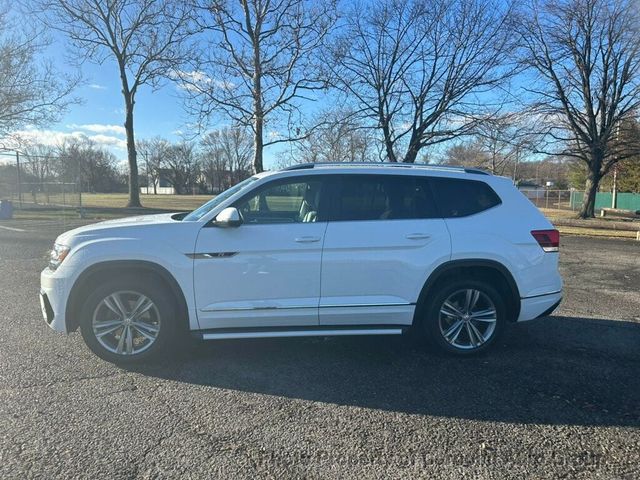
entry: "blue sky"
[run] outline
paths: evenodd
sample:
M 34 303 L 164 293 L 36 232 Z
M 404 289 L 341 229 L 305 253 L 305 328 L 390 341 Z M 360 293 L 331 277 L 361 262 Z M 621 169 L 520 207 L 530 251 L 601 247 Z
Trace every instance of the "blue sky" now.
M 124 120 L 124 106 L 117 69 L 113 62 L 108 61 L 101 65 L 86 62 L 80 69 L 84 80 L 75 93 L 82 103 L 71 105 L 58 122 L 45 129 L 24 129 L 33 133 L 28 138 L 38 138 L 47 143 L 52 143 L 69 135 L 85 135 L 99 144 L 109 148 L 119 159 L 126 160 L 126 147 L 123 124 Z M 180 130 L 184 131 L 188 121 L 183 111 L 176 84 L 167 84 L 153 92 L 150 86 L 143 86 L 138 93 L 134 116 L 135 129 L 138 140 L 158 135 L 173 140 L 178 140 Z M 54 60 L 62 71 L 75 71 L 76 67 L 65 64 L 63 55 L 54 53 Z M 64 44 L 58 41 L 51 50 L 64 51 Z
M 86 61 L 81 67 L 83 82 L 74 93 L 82 103 L 70 105 L 59 121 L 45 128 L 26 128 L 17 133 L 28 140 L 57 146 L 68 137 L 87 137 L 99 145 L 109 149 L 124 166 L 126 159 L 126 146 L 124 128 L 124 107 L 117 67 L 113 60 L 108 59 L 101 65 Z M 174 141 L 180 140 L 182 132 L 189 134 L 191 119 L 185 113 L 178 85 L 171 82 L 167 82 L 155 91 L 149 86 L 143 85 L 138 92 L 134 116 L 136 140 L 158 136 Z M 77 67 L 70 66 L 66 57 L 68 53 L 66 41 L 62 35 L 56 34 L 52 45 L 47 50 L 46 54 L 61 71 L 74 72 Z M 265 149 L 264 162 L 267 169 L 276 167 L 278 153 L 287 149 L 286 143 Z M 305 105 L 304 109 L 307 114 L 327 105 L 323 101 Z M 441 150 L 448 144 L 443 144 L 438 147 L 431 149 L 431 153 Z M 222 123 L 209 125 L 210 130 L 226 125 Z
M 109 149 L 123 164 L 126 160 L 126 146 L 124 128 L 124 105 L 117 68 L 113 61 L 107 60 L 101 66 L 87 61 L 79 68 L 83 78 L 82 84 L 74 92 L 82 103 L 70 105 L 59 121 L 45 128 L 26 127 L 16 132 L 26 140 L 53 145 L 61 143 L 65 138 L 86 136 L 99 145 Z M 175 83 L 167 82 L 155 91 L 149 86 L 145 85 L 140 88 L 137 96 L 134 117 L 136 140 L 160 136 L 172 141 L 180 140 L 182 132 L 188 133 L 190 120 L 184 111 L 179 89 Z M 78 67 L 71 66 L 65 57 L 65 41 L 58 36 L 44 55 L 52 60 L 60 71 L 73 73 L 78 71 Z M 267 168 L 274 166 L 273 149 L 265 152 L 265 163 Z

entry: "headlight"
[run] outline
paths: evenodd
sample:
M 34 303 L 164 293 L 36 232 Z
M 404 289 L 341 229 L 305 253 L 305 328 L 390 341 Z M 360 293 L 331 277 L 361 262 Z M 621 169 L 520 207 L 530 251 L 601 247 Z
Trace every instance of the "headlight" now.
M 67 256 L 70 250 L 70 247 L 56 243 L 50 253 L 49 264 L 49 268 L 52 270 L 56 270 Z

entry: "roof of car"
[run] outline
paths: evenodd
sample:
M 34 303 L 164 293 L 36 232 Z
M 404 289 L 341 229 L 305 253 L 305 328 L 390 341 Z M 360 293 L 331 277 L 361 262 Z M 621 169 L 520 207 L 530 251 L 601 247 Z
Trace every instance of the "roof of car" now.
M 482 169 L 457 166 L 422 164 L 416 164 L 392 162 L 331 162 L 327 163 L 308 163 L 290 166 L 279 171 L 307 170 L 308 169 L 330 169 L 341 170 L 347 168 L 351 169 L 355 168 L 370 169 L 388 168 L 397 169 L 415 169 L 457 173 L 466 173 L 484 175 L 492 175 L 489 172 Z

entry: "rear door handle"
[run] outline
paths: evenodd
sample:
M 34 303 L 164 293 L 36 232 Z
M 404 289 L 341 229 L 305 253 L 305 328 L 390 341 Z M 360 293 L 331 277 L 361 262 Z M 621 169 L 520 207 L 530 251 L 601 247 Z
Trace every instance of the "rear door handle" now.
M 417 233 L 413 233 L 411 234 L 407 234 L 406 237 L 407 239 L 414 240 L 421 240 L 430 238 L 430 236 L 429 234 Z
M 320 241 L 321 237 L 307 236 L 303 236 L 301 237 L 297 237 L 295 238 L 295 242 L 300 243 L 312 243 Z

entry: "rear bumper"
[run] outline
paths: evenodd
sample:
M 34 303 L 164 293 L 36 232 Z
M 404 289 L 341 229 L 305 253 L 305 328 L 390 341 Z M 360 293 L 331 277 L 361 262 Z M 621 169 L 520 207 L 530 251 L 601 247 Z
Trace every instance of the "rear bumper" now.
M 563 295 L 563 291 L 560 291 L 547 294 L 524 298 L 521 299 L 521 305 L 520 314 L 517 321 L 521 322 L 535 319 L 540 317 L 549 315 L 558 307 L 562 300 Z

